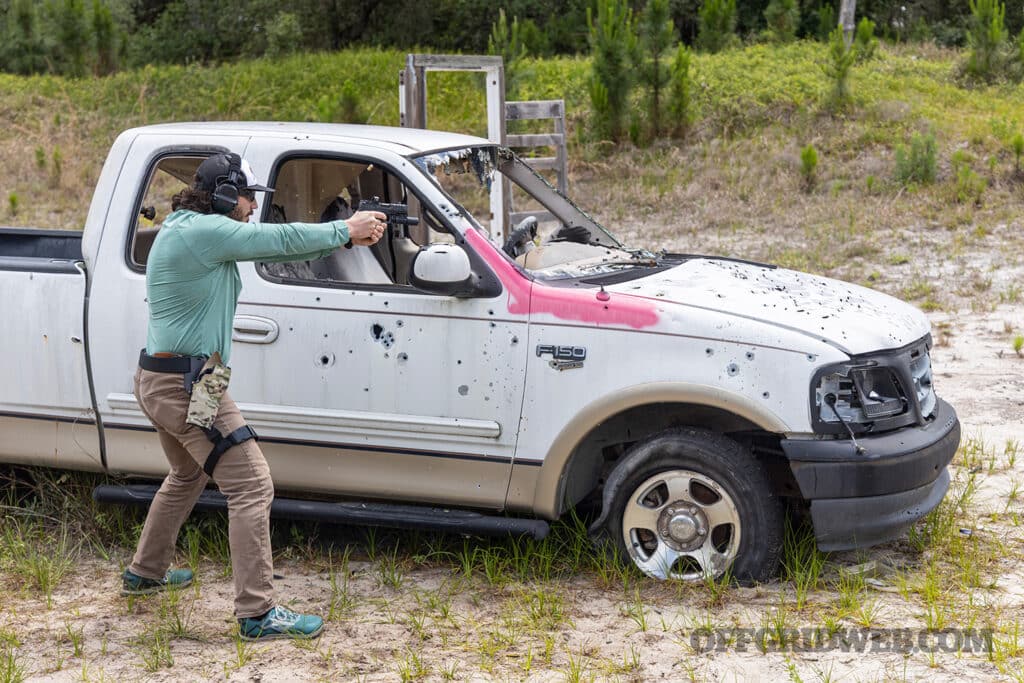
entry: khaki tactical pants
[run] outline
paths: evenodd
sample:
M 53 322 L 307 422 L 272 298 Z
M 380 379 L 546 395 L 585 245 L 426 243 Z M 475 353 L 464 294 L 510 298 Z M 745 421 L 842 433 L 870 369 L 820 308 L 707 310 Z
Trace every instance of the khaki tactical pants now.
M 202 468 L 213 445 L 201 429 L 185 422 L 189 398 L 184 389 L 182 374 L 152 372 L 139 368 L 135 376 L 135 394 L 142 409 L 157 430 L 170 470 L 151 504 L 135 555 L 128 569 L 142 578 L 161 579 L 172 562 L 178 532 L 209 480 Z M 269 518 L 274 491 L 269 469 L 256 440 L 248 440 L 229 449 L 223 454 L 214 471 L 213 479 L 227 499 L 229 541 L 235 590 L 235 617 L 240 618 L 261 615 L 275 606 L 272 583 L 273 573 Z M 245 425 L 235 402 L 225 393 L 214 426 L 224 435 Z

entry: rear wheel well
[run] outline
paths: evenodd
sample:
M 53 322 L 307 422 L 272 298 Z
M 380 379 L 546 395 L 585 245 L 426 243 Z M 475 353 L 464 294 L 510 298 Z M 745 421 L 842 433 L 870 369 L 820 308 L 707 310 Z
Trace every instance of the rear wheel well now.
M 561 478 L 560 511 L 564 512 L 580 503 L 600 506 L 601 494 L 606 477 L 630 447 L 636 442 L 669 429 L 684 427 L 694 427 L 729 436 L 747 447 L 767 468 L 778 495 L 789 496 L 796 488 L 786 460 L 779 445 L 779 436 L 766 431 L 751 421 L 721 408 L 693 403 L 654 403 L 633 407 L 614 415 L 592 428 L 574 447 Z

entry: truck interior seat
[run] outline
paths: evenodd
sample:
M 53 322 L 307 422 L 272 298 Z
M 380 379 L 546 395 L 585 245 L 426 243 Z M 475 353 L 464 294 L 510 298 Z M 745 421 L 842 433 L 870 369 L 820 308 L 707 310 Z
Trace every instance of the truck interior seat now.
M 326 279 L 345 282 L 352 282 L 372 284 L 391 284 L 391 279 L 384 271 L 369 249 L 364 247 L 355 247 L 351 249 L 337 249 L 329 255 L 320 259 L 310 261 L 310 266 L 318 279 Z
M 160 230 L 160 226 L 151 228 L 140 228 L 136 230 L 132 252 L 132 257 L 135 264 L 144 265 L 148 262 L 148 255 L 155 239 Z

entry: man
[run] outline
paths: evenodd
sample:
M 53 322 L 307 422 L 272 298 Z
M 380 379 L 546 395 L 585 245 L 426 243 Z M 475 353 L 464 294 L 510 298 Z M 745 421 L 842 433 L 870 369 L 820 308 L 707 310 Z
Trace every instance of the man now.
M 247 222 L 258 205 L 254 193 L 274 191 L 257 183 L 250 165 L 236 154 L 218 154 L 200 163 L 192 185 L 173 198 L 172 210 L 154 242 L 147 262 L 148 337 L 135 378 L 135 395 L 144 413 L 155 426 L 171 470 L 151 504 L 135 556 L 123 575 L 122 595 L 138 595 L 191 584 L 193 572 L 183 569 L 168 571 L 179 530 L 211 476 L 227 499 L 229 540 L 235 589 L 235 611 L 242 639 L 311 638 L 319 635 L 324 624 L 320 617 L 298 614 L 277 605 L 273 596 L 269 516 L 274 490 L 266 460 L 232 398 L 226 392 L 233 320 L 241 285 L 236 261 L 313 259 L 324 256 L 340 246 L 370 246 L 383 236 L 386 216 L 378 212 L 357 212 L 347 219 L 320 224 L 264 224 Z

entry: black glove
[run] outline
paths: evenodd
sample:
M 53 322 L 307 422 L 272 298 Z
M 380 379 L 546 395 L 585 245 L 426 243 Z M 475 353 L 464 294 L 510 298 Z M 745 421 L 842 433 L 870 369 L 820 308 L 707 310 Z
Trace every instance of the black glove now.
M 503 246 L 503 251 L 513 259 L 525 252 L 522 249 L 527 243 L 533 241 L 537 235 L 538 223 L 536 217 L 530 216 L 519 223 L 510 235 Z
M 591 234 L 589 230 L 582 226 L 572 225 L 563 226 L 551 236 L 549 242 L 571 242 L 583 244 L 589 244 L 591 239 Z

